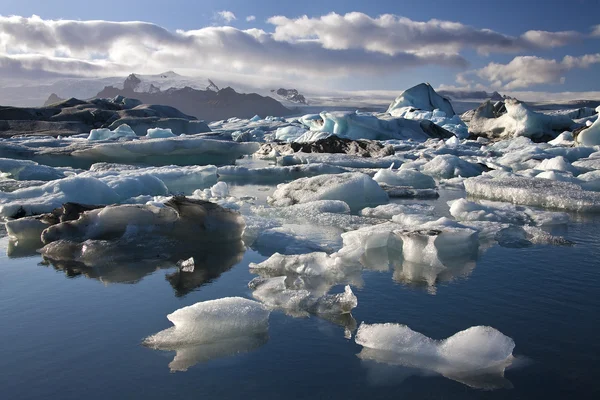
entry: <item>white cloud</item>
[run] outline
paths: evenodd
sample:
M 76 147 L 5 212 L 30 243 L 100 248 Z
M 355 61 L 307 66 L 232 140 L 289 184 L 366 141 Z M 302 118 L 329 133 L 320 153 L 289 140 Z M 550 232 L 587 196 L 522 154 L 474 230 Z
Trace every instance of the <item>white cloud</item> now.
M 573 31 L 561 32 L 529 31 L 517 37 L 507 35 L 487 29 L 479 29 L 461 23 L 434 19 L 424 22 L 414 21 L 408 18 L 387 14 L 374 18 L 360 12 L 353 12 L 343 15 L 332 13 L 316 18 L 304 16 L 295 19 L 279 16 L 270 17 L 267 21 L 275 26 L 274 38 L 281 41 L 308 40 L 317 41 L 329 49 L 354 49 L 358 48 L 392 55 L 401 52 L 415 52 L 419 53 L 434 52 L 455 53 L 468 48 L 475 49 L 481 53 L 500 52 L 516 52 L 524 50 L 562 46 L 582 38 L 583 34 Z
M 46 20 L 34 16 L 30 18 L 16 17 L 0 17 L 0 54 L 10 60 L 14 54 L 27 54 L 42 57 L 80 60 L 90 66 L 89 71 L 98 71 L 105 65 L 123 66 L 123 73 L 133 70 L 143 73 L 159 72 L 166 69 L 183 68 L 199 68 L 248 73 L 275 73 L 281 76 L 298 75 L 312 77 L 336 76 L 351 73 L 382 74 L 396 72 L 402 68 L 432 65 L 466 67 L 466 61 L 461 55 L 431 52 L 420 54 L 405 52 L 398 52 L 392 55 L 368 51 L 358 48 L 335 50 L 329 49 L 314 41 L 295 41 L 291 42 L 276 40 L 271 34 L 259 29 L 240 30 L 232 27 L 208 27 L 197 30 L 171 32 L 157 25 L 143 22 L 78 21 L 70 20 Z M 44 63 L 37 63 L 38 67 L 43 71 Z
M 515 58 L 507 64 L 497 63 L 493 62 L 482 68 L 458 74 L 456 81 L 461 85 L 471 85 L 475 83 L 475 79 L 479 78 L 492 88 L 497 89 L 512 90 L 520 88 L 526 88 L 534 85 L 543 84 L 564 84 L 565 80 L 564 74 L 573 69 L 582 69 L 600 63 L 600 53 L 595 54 L 589 54 L 577 57 L 567 55 L 562 60 L 546 59 L 534 56 L 519 56 Z
M 237 19 L 234 13 L 230 11 L 224 10 L 216 13 L 216 14 L 220 20 L 221 19 L 228 23 L 232 21 Z
M 250 15 L 246 17 L 246 21 L 249 22 L 253 21 L 257 18 L 253 15 Z
M 591 28 L 593 29 L 591 35 L 593 37 L 600 37 L 600 23 L 599 25 L 595 25 L 595 26 Z

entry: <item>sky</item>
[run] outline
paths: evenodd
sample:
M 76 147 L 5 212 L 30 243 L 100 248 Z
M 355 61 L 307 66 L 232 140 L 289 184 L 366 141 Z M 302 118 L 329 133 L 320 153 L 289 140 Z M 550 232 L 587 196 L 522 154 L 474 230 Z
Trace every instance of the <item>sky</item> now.
M 0 0 L 0 76 L 13 80 L 50 79 L 62 76 L 111 76 L 172 70 L 183 74 L 222 79 L 232 76 L 252 81 L 326 90 L 401 90 L 421 82 L 429 82 L 436 88 L 497 91 L 504 93 L 532 92 L 537 93 L 585 92 L 591 96 L 600 91 L 600 0 L 543 1 L 529 0 L 495 2 L 478 0 L 283 1 L 265 0 L 134 1 Z

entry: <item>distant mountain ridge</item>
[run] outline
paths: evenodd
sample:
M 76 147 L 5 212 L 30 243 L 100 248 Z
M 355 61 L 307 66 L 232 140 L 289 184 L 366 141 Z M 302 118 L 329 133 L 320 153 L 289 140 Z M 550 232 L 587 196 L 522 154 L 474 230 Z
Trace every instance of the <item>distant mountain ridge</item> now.
M 505 97 L 496 91 L 489 93 L 485 91 L 473 91 L 451 90 L 438 90 L 437 93 L 445 97 L 456 100 L 463 100 L 468 99 L 479 100 L 483 100 L 502 101 Z
M 227 119 L 232 117 L 245 118 L 250 118 L 256 115 L 264 117 L 269 116 L 284 116 L 289 115 L 293 112 L 273 98 L 253 93 L 247 94 L 239 93 L 229 86 L 221 90 L 215 83 L 208 79 L 208 84 L 203 88 L 186 86 L 182 88 L 170 87 L 165 90 L 151 82 L 145 81 L 142 75 L 130 74 L 123 82 L 122 87 L 108 85 L 89 98 L 112 98 L 119 96 L 137 99 L 146 104 L 161 104 L 176 108 L 187 114 L 202 120 L 213 121 Z M 56 93 L 52 93 L 44 105 L 52 104 L 62 100 Z M 160 75 L 164 79 L 172 79 L 179 76 L 173 72 L 168 72 Z

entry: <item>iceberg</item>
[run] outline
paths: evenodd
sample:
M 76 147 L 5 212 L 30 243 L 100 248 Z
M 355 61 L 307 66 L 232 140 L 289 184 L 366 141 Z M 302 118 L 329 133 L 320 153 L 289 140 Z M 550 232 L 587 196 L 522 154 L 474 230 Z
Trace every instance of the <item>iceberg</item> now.
M 600 145 L 600 118 L 597 118 L 593 124 L 585 129 L 579 132 L 575 139 L 577 144 L 581 146 L 595 146 Z M 600 106 L 596 108 L 596 112 L 600 114 Z
M 428 111 L 440 110 L 450 117 L 454 116 L 455 114 L 454 110 L 449 100 L 441 96 L 427 83 L 421 83 L 402 92 L 389 106 L 387 112 L 393 114 L 396 110 L 408 107 L 414 108 L 419 110 Z
M 522 136 L 539 139 L 554 139 L 558 134 L 571 129 L 574 123 L 567 115 L 548 115 L 535 112 L 529 109 L 527 105 L 517 100 L 510 99 L 506 99 L 504 103 L 506 112 L 498 111 L 498 106 L 493 104 L 489 101 L 484 103 L 476 109 L 469 123 L 469 134 L 491 138 L 509 139 L 513 137 Z

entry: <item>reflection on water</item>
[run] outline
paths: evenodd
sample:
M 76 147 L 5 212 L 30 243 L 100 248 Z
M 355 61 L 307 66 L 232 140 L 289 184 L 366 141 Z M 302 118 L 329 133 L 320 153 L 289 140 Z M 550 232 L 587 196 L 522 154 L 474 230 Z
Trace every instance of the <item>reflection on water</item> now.
M 211 247 L 189 245 L 167 254 L 160 254 L 156 256 L 156 252 L 143 252 L 144 248 L 134 249 L 111 247 L 112 257 L 99 257 L 91 262 L 86 259 L 86 263 L 70 260 L 57 260 L 47 257 L 43 257 L 42 264 L 51 266 L 60 271 L 64 271 L 67 277 L 84 276 L 91 279 L 96 279 L 104 283 L 135 283 L 158 270 L 176 268 L 178 270 L 166 275 L 166 279 L 174 289 L 176 296 L 184 296 L 190 292 L 215 279 L 241 261 L 246 249 L 242 241 L 226 243 Z M 194 258 L 194 268 L 190 271 L 183 271 L 177 267 L 177 262 L 182 259 Z M 19 245 L 13 247 L 12 258 L 17 254 L 30 255 L 31 247 L 23 247 Z M 124 254 L 117 254 L 120 250 Z
M 199 363 L 207 362 L 215 359 L 232 356 L 237 354 L 250 352 L 259 348 L 266 344 L 269 338 L 268 333 L 264 332 L 258 334 L 228 338 L 218 341 L 210 343 L 155 346 L 155 350 L 172 351 L 177 352 L 169 365 L 171 372 L 185 371 L 189 368 Z
M 365 347 L 357 356 L 361 359 L 361 363 L 367 370 L 367 377 L 370 384 L 378 386 L 383 385 L 397 385 L 412 376 L 420 376 L 424 377 L 440 375 L 473 388 L 490 390 L 503 388 L 507 389 L 513 387 L 512 383 L 504 377 L 504 371 L 508 364 L 484 370 L 468 371 L 462 371 L 451 364 L 440 361 L 439 359 L 418 354 L 400 354 L 395 352 L 369 348 Z
M 365 251 L 360 260 L 361 263 L 366 269 L 379 272 L 388 272 L 391 268 L 393 272 L 392 279 L 396 282 L 416 287 L 421 287 L 431 294 L 435 294 L 437 285 L 441 283 L 453 281 L 458 278 L 466 278 L 472 273 L 476 266 L 476 261 L 478 257 L 476 249 L 471 252 L 466 252 L 457 257 L 450 257 L 446 254 L 440 254 L 435 263 L 419 263 L 408 261 L 404 259 L 401 251 L 390 246 L 391 247 L 384 247 L 370 248 Z

